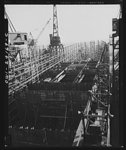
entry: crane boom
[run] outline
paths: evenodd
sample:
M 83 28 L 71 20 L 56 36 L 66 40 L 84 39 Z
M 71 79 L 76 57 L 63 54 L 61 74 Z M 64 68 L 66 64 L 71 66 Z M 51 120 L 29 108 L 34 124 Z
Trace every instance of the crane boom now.
M 36 40 L 38 40 L 41 35 L 48 24 L 50 22 L 51 18 L 50 18 L 42 29 L 38 36 Z
M 5 9 L 5 15 L 7 18 L 9 22 L 9 26 L 12 32 L 16 32 L 16 30 L 13 24 L 6 11 Z

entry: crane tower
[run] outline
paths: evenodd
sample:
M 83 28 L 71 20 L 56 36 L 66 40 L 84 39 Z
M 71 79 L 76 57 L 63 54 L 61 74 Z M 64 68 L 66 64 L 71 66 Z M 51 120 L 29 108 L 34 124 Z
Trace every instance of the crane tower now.
M 62 44 L 61 43 L 61 42 L 58 30 L 58 25 L 57 10 L 55 3 L 53 6 L 53 34 L 50 34 L 50 43 L 49 47 L 50 53 L 61 54 L 62 53 L 64 49 Z

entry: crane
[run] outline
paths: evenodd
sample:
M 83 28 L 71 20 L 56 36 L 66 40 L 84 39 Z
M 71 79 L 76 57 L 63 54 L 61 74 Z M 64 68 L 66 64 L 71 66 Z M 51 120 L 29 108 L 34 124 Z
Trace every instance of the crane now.
M 51 53 L 55 51 L 57 54 L 64 51 L 64 48 L 62 44 L 61 43 L 61 42 L 58 30 L 58 25 L 57 10 L 55 3 L 53 6 L 53 34 L 50 34 L 50 41 L 49 50 Z
M 51 19 L 51 18 L 46 22 L 45 26 L 44 26 L 39 34 L 36 39 L 34 39 L 32 33 L 30 31 L 30 35 L 32 39 L 29 44 L 29 46 L 33 46 L 36 42 L 37 43 L 38 40 L 41 35 L 45 29 L 46 27 L 49 23 Z
M 50 34 L 50 45 L 53 46 L 58 46 L 60 43 L 60 39 L 58 29 L 58 24 L 57 11 L 56 5 L 54 5 L 53 8 L 53 34 Z
M 9 45 L 10 47 L 9 48 L 9 52 L 8 50 L 9 54 L 8 52 L 9 58 L 12 62 L 15 61 L 16 58 L 19 52 L 19 56 L 20 54 L 20 50 L 15 48 L 15 47 Z M 5 13 L 4 11 L 5 15 L 6 19 L 7 17 L 8 23 L 8 24 L 12 33 L 15 33 L 16 31 L 16 30 L 13 24 L 6 11 L 5 9 Z
M 16 30 L 13 24 L 6 11 L 5 9 L 5 15 L 8 20 L 10 29 L 11 29 L 11 32 L 16 32 Z

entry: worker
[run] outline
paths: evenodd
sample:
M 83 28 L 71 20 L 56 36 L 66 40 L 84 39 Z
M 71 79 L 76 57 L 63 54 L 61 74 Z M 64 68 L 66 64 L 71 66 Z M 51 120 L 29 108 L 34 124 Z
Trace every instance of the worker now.
M 96 82 L 92 88 L 92 92 L 96 93 L 97 91 L 97 84 Z

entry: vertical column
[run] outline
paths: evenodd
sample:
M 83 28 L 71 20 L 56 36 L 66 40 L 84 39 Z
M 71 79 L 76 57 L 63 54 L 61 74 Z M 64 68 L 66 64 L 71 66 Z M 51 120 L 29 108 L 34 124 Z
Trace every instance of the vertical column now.
M 109 40 L 109 44 L 110 42 L 109 47 L 109 72 L 111 76 L 113 73 L 113 52 L 112 41 L 112 37 L 110 35 Z
M 84 58 L 87 59 L 87 51 L 86 42 L 84 42 L 84 47 L 85 51 L 84 54 Z
M 76 58 L 75 59 L 77 60 L 77 42 L 75 45 L 76 57 L 75 55 Z
M 2 56 L 4 57 L 3 61 L 4 59 L 3 63 L 4 61 L 3 66 L 1 63 L 1 65 L 4 69 L 5 75 L 4 73 L 3 79 L 4 79 L 3 81 L 1 77 L 1 81 L 3 82 L 3 86 L 4 86 L 3 92 L 1 90 L 1 93 L 3 93 L 2 99 L 1 103 L 2 107 L 4 107 L 3 111 L 4 115 L 5 116 L 0 119 L 4 118 L 3 119 L 3 120 L 0 121 L 4 124 L 3 129 L 4 130 L 2 138 L 3 136 L 4 138 L 4 146 L 6 145 L 6 141 L 8 134 L 8 108 L 7 110 L 8 106 L 8 20 L 6 19 L 4 19 L 4 30 L 5 34 L 4 35 L 4 39 L 3 39 L 5 43 L 5 51 L 3 48 L 3 50 L 1 49 L 3 55 Z
M 99 59 L 99 41 L 97 41 L 97 62 Z

